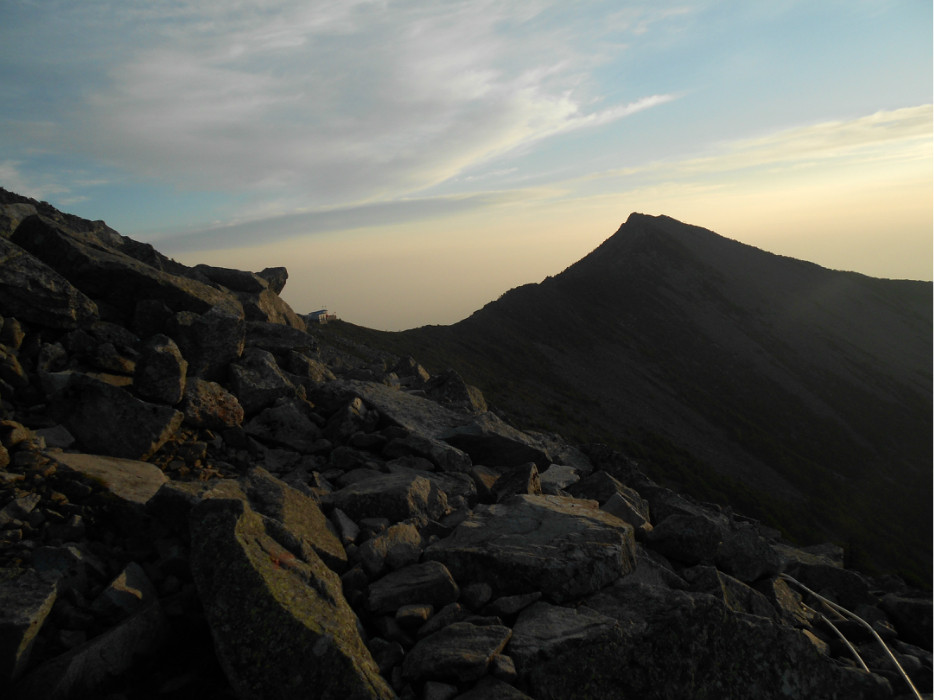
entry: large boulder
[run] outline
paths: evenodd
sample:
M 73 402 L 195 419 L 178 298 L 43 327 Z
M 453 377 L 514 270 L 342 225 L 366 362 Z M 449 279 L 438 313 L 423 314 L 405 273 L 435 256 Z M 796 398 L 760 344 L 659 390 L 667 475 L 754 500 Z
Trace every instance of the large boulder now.
M 245 326 L 242 311 L 224 304 L 219 304 L 204 312 L 182 311 L 177 313 L 169 320 L 167 333 L 175 339 L 189 364 L 188 375 L 215 381 L 225 380 L 228 364 L 240 357 L 244 350 L 245 336 Z
M 384 517 L 393 522 L 400 522 L 411 518 L 422 524 L 442 516 L 447 509 L 447 499 L 445 493 L 426 478 L 410 473 L 382 475 L 351 484 L 330 494 L 330 502 L 355 520 L 367 517 Z
M 88 375 L 72 373 L 66 387 L 58 399 L 56 409 L 60 414 L 62 424 L 75 436 L 85 451 L 95 453 L 144 461 L 170 439 L 181 425 L 184 415 L 171 407 L 142 401 L 124 390 Z
M 394 697 L 358 633 L 356 617 L 342 595 L 340 579 L 313 552 L 304 561 L 267 534 L 263 519 L 239 499 L 206 499 L 196 506 L 191 515 L 191 561 L 192 571 L 215 642 L 216 654 L 238 698 L 315 698 L 341 700 L 368 700 Z
M 174 310 L 189 310 L 202 313 L 219 303 L 240 310 L 240 304 L 234 296 L 190 278 L 160 270 L 104 243 L 99 237 L 66 229 L 52 220 L 40 215 L 33 215 L 22 221 L 11 238 L 13 242 L 25 249 L 54 269 L 92 299 L 103 299 L 114 308 L 123 312 L 127 319 L 131 318 L 137 300 L 141 298 L 160 298 Z
M 57 596 L 57 586 L 55 580 L 43 578 L 34 571 L 8 570 L 0 569 L 0 682 L 7 683 L 18 677 L 27 665 L 36 636 L 51 611 Z
M 230 366 L 230 387 L 242 405 L 247 416 L 252 416 L 281 398 L 296 396 L 296 388 L 279 367 L 274 357 L 270 352 L 256 348 L 252 348 L 245 351 L 240 361 Z
M 98 309 L 96 304 L 56 271 L 6 238 L 0 237 L 0 307 L 4 313 L 38 325 L 60 329 L 72 329 L 89 323 L 97 317 Z
M 730 612 L 719 599 L 707 595 L 638 584 L 613 586 L 589 598 L 587 606 L 620 623 L 598 636 L 532 665 L 526 678 L 531 695 L 541 700 L 554 700 L 573 697 L 579 700 L 603 699 L 608 697 L 728 699 L 764 698 L 808 700 L 812 698 L 891 698 L 892 691 L 886 679 L 841 665 L 821 654 L 803 632 L 777 625 L 759 617 Z
M 157 466 L 141 461 L 91 454 L 56 452 L 47 453 L 63 470 L 77 473 L 101 485 L 120 500 L 138 506 L 144 506 L 160 489 L 169 479 Z
M 541 591 L 546 599 L 558 603 L 574 599 L 598 590 L 633 570 L 635 544 L 632 526 L 600 510 L 595 502 L 556 496 L 517 495 L 501 503 L 490 506 L 481 505 L 446 538 L 430 545 L 424 552 L 424 559 L 443 562 L 461 584 L 485 582 L 501 593 L 522 593 Z
M 244 419 L 244 411 L 237 398 L 218 383 L 192 377 L 187 382 L 184 394 L 184 401 L 181 406 L 185 416 L 185 423 L 198 427 L 220 430 L 241 425 Z
M 141 348 L 140 355 L 135 367 L 134 380 L 134 388 L 137 394 L 144 399 L 173 406 L 179 403 L 184 395 L 188 363 L 183 357 L 176 343 L 168 336 L 157 334 L 148 339 Z
M 476 680 L 485 675 L 494 656 L 502 651 L 512 634 L 510 629 L 501 625 L 480 626 L 466 622 L 456 622 L 419 641 L 406 657 L 402 669 L 403 678 L 415 681 L 427 679 L 450 680 L 464 682 Z

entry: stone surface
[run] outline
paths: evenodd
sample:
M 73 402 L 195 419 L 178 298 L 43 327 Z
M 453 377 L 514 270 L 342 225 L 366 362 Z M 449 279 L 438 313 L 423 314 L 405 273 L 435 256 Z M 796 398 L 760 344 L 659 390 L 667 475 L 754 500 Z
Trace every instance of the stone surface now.
M 185 393 L 185 387 L 188 364 L 175 342 L 167 336 L 160 334 L 149 338 L 142 346 L 139 359 L 136 364 L 134 378 L 134 389 L 141 398 L 173 406 L 180 402 Z
M 48 454 L 63 468 L 79 473 L 102 485 L 110 492 L 124 501 L 141 506 L 145 505 L 168 480 L 167 476 L 154 465 L 140 461 L 97 455 L 61 452 Z
M 368 609 L 376 613 L 393 613 L 404 605 L 415 604 L 428 604 L 438 609 L 457 600 L 459 593 L 459 589 L 447 568 L 438 562 L 429 561 L 424 563 L 408 566 L 388 574 L 370 585 L 368 595 Z
M 556 464 L 552 464 L 540 475 L 542 492 L 552 495 L 557 495 L 558 491 L 562 491 L 579 480 L 580 476 L 575 468 Z
M 103 634 L 69 652 L 44 663 L 31 671 L 13 688 L 13 699 L 18 700 L 31 700 L 39 697 L 49 700 L 67 700 L 85 697 L 101 697 L 101 691 L 105 684 L 113 678 L 129 673 L 141 659 L 154 654 L 165 641 L 169 630 L 160 605 L 154 603 Z
M 56 271 L 8 239 L 0 237 L 0 307 L 4 315 L 10 315 L 43 326 L 60 329 L 73 329 L 94 319 L 98 314 L 97 305 Z
M 665 518 L 656 524 L 651 532 L 647 534 L 646 541 L 649 547 L 669 558 L 686 564 L 713 563 L 720 545 L 724 530 L 709 518 L 702 515 L 675 513 Z
M 554 602 L 567 601 L 593 592 L 630 572 L 634 565 L 634 541 L 632 527 L 616 518 L 597 509 L 595 502 L 555 496 L 526 496 L 515 496 L 500 504 L 478 507 L 471 516 L 457 527 L 451 536 L 426 547 L 424 558 L 445 563 L 460 583 L 486 582 L 502 593 L 521 593 L 541 591 L 544 597 Z
M 167 333 L 174 338 L 189 364 L 188 377 L 196 376 L 213 381 L 220 381 L 226 378 L 228 364 L 238 359 L 243 354 L 245 339 L 245 324 L 241 309 L 231 307 L 225 304 L 218 304 L 202 313 L 187 311 L 180 312 L 171 317 L 167 324 L 168 328 Z
M 187 382 L 184 395 L 184 402 L 180 407 L 184 414 L 184 423 L 198 427 L 219 430 L 240 426 L 244 419 L 244 410 L 235 396 L 218 383 L 205 380 L 198 377 L 192 377 Z
M 485 675 L 493 656 L 503 650 L 512 633 L 510 629 L 501 625 L 479 626 L 466 622 L 458 622 L 451 625 L 419 641 L 407 655 L 403 664 L 403 677 L 412 680 L 432 679 L 439 680 L 452 679 L 459 682 L 476 680 Z
M 408 523 L 399 523 L 390 527 L 385 531 L 363 543 L 358 550 L 358 555 L 363 568 L 371 578 L 379 576 L 387 569 L 394 570 L 415 563 L 419 560 L 422 550 L 422 537 L 416 528 Z
M 243 406 L 247 416 L 252 416 L 264 408 L 273 404 L 278 399 L 296 396 L 295 387 L 277 365 L 275 358 L 269 351 L 253 348 L 245 352 L 240 361 L 230 366 L 230 388 Z
M 500 502 L 512 496 L 519 494 L 542 495 L 542 487 L 539 472 L 534 462 L 530 462 L 510 468 L 504 468 L 502 476 L 492 485 L 492 491 L 496 502 Z
M 254 468 L 240 480 L 240 485 L 246 495 L 253 510 L 278 522 L 290 533 L 304 554 L 310 548 L 331 568 L 339 572 L 345 568 L 347 563 L 346 553 L 336 534 L 314 500 L 303 494 L 261 468 Z
M 586 607 L 571 608 L 552 605 L 544 602 L 537 602 L 522 611 L 513 627 L 513 634 L 506 651 L 514 660 L 520 671 L 531 667 L 536 661 L 546 659 L 566 650 L 597 639 L 608 630 L 617 624 L 616 620 Z
M 146 402 L 136 398 L 124 390 L 88 375 L 73 373 L 57 407 L 64 425 L 76 438 L 85 451 L 119 457 L 144 460 L 150 456 L 172 436 L 181 424 L 184 416 L 181 412 L 167 406 Z
M 342 596 L 340 579 L 316 557 L 304 563 L 266 533 L 263 520 L 239 500 L 205 499 L 191 512 L 192 570 L 214 639 L 217 655 L 235 692 L 241 697 L 364 699 L 395 697 L 393 692 L 380 676 L 378 668 L 357 632 L 356 617 Z
M 309 407 L 299 399 L 284 399 L 269 407 L 262 410 L 247 421 L 243 426 L 246 433 L 265 443 L 282 447 L 299 452 L 314 452 L 316 442 L 322 435 L 322 430 L 308 417 Z
M 445 494 L 424 477 L 408 474 L 388 474 L 349 485 L 331 494 L 330 499 L 333 505 L 344 511 L 348 516 L 357 521 L 365 517 L 384 517 L 393 522 L 399 522 L 411 518 L 423 523 L 441 516 L 446 511 L 447 501 Z
M 57 596 L 57 587 L 54 579 L 42 577 L 33 571 L 4 571 L 0 577 L 0 682 L 7 683 L 16 679 L 27 666 L 35 638 L 52 609 Z

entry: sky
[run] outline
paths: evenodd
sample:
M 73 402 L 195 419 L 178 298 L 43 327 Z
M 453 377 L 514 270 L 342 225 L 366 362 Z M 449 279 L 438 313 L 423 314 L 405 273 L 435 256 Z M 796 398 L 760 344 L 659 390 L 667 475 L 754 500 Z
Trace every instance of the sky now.
M 204 263 L 253 270 L 284 265 L 291 275 L 282 296 L 300 313 L 326 307 L 349 322 L 387 330 L 456 322 L 513 287 L 559 273 L 612 235 L 632 212 L 668 215 L 767 250 L 877 277 L 932 280 L 932 130 L 932 7 L 929 0 L 714 1 L 463 0 L 0 0 L 0 186 L 110 226 L 186 264 Z

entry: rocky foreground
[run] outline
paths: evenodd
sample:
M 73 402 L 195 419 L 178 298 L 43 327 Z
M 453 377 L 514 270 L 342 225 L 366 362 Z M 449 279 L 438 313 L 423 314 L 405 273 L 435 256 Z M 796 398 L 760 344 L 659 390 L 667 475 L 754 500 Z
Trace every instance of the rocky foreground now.
M 460 698 L 905 698 L 932 691 L 931 594 L 910 590 L 897 578 L 874 579 L 843 567 L 843 551 L 835 545 L 797 548 L 766 527 L 719 507 L 695 502 L 652 481 L 651 468 L 597 445 L 573 447 L 557 436 L 518 431 L 487 410 L 481 395 L 452 372 L 432 377 L 412 359 L 374 364 L 364 349 L 326 345 L 279 296 L 288 275 L 282 267 L 254 273 L 205 266 L 185 267 L 105 227 L 0 190 L 0 687 L 4 698 Z

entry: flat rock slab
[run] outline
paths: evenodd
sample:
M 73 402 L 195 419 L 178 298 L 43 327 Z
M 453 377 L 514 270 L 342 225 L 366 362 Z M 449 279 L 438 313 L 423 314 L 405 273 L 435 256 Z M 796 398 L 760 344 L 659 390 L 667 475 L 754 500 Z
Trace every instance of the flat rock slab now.
M 32 570 L 16 576 L 0 581 L 0 681 L 6 682 L 17 677 L 27 664 L 34 640 L 50 612 L 57 596 L 57 586 L 54 580 L 44 578 Z
M 239 499 L 206 498 L 191 513 L 191 569 L 214 638 L 216 654 L 238 698 L 317 698 L 333 700 L 366 700 L 395 697 L 357 632 L 357 618 L 343 597 L 340 578 L 312 554 L 310 562 L 303 562 L 267 533 L 264 519 Z
M 476 680 L 485 675 L 494 655 L 502 651 L 512 634 L 510 628 L 500 625 L 480 626 L 467 622 L 459 622 L 450 625 L 418 642 L 406 656 L 403 665 L 403 677 L 414 681 L 426 679 L 445 680 L 449 679 L 464 682 Z
M 372 583 L 369 588 L 368 599 L 368 608 L 375 613 L 393 613 L 405 605 L 418 604 L 430 604 L 437 610 L 458 599 L 459 589 L 447 568 L 438 562 L 430 561 L 425 563 L 408 566 L 391 573 Z
M 531 666 L 533 661 L 552 657 L 562 651 L 579 645 L 584 642 L 596 639 L 610 628 L 616 625 L 616 620 L 586 607 L 570 608 L 552 605 L 544 602 L 537 602 L 521 612 L 513 628 L 513 635 L 506 652 L 514 659 L 520 671 Z
M 427 547 L 423 558 L 444 563 L 461 584 L 486 582 L 499 592 L 507 594 L 540 591 L 547 600 L 558 603 L 578 598 L 598 590 L 630 572 L 634 566 L 635 542 L 631 526 L 615 517 L 599 510 L 595 502 L 557 496 L 517 495 L 500 504 L 479 507 L 446 538 Z
M 423 523 L 441 517 L 447 509 L 446 495 L 426 478 L 417 475 L 404 474 L 389 474 L 364 480 L 345 487 L 331 494 L 331 503 L 356 521 L 364 518 L 385 517 L 394 523 L 413 518 Z
M 13 699 L 18 700 L 31 700 L 38 697 L 47 700 L 67 700 L 78 697 L 102 697 L 102 685 L 114 677 L 126 673 L 143 657 L 154 654 L 164 642 L 168 633 L 166 620 L 159 603 L 154 603 L 97 637 L 69 652 L 44 663 L 30 672 L 14 688 Z
M 149 500 L 169 479 L 160 469 L 149 463 L 128 459 L 79 453 L 57 453 L 46 454 L 64 468 L 81 474 L 101 484 L 117 497 L 131 504 L 145 505 Z

